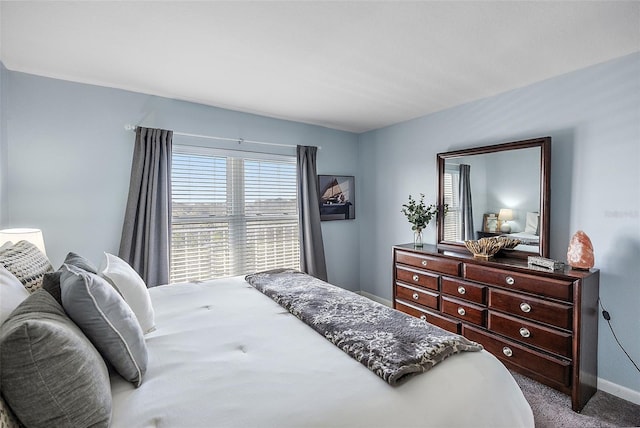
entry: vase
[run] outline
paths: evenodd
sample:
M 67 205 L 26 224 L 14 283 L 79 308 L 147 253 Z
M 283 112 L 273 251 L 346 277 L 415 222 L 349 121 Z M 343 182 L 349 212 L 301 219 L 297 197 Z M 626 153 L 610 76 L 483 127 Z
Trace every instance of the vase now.
M 414 247 L 419 248 L 419 247 L 423 247 L 422 232 L 422 230 L 415 230 L 414 233 Z

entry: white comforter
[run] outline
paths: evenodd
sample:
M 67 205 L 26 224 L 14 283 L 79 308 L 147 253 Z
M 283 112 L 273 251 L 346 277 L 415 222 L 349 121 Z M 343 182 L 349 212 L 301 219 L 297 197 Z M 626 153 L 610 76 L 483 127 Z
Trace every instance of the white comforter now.
M 112 376 L 113 411 L 112 426 L 117 427 L 304 427 L 386 427 L 449 426 L 519 427 L 534 426 L 531 409 L 511 375 L 497 359 L 485 351 L 464 353 L 452 356 L 426 373 L 415 376 L 400 386 L 392 387 L 244 281 L 241 277 L 198 284 L 171 285 L 153 288 L 150 292 L 156 315 L 156 330 L 146 336 L 149 354 L 148 369 L 142 386 L 137 389 L 116 375 Z

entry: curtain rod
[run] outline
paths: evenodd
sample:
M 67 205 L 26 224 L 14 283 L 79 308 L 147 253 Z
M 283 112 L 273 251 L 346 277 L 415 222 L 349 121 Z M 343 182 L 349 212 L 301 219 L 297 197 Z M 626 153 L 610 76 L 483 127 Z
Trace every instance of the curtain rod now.
M 257 144 L 264 145 L 282 147 L 296 147 L 296 146 L 288 144 L 266 142 L 260 141 L 250 140 L 246 140 L 242 138 L 233 138 L 212 136 L 174 131 L 173 132 L 174 135 L 206 139 L 237 142 L 238 144 L 247 143 Z M 129 124 L 127 124 L 123 127 L 128 131 L 132 131 L 135 132 L 137 126 Z M 323 147 L 317 147 L 319 151 Z

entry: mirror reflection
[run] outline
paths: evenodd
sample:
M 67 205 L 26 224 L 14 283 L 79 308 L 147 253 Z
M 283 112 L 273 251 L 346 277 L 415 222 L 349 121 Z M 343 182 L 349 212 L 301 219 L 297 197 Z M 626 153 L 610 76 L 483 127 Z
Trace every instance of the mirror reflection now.
M 545 229 L 541 225 L 546 217 L 540 215 L 545 195 L 541 194 L 543 179 L 542 147 L 539 143 L 531 147 L 510 147 L 500 151 L 496 145 L 485 150 L 479 149 L 440 154 L 440 202 L 448 204 L 448 212 L 440 229 L 439 241 L 445 243 L 463 244 L 464 240 L 476 240 L 484 237 L 504 235 L 522 241 L 512 250 L 530 253 L 541 254 L 541 234 Z

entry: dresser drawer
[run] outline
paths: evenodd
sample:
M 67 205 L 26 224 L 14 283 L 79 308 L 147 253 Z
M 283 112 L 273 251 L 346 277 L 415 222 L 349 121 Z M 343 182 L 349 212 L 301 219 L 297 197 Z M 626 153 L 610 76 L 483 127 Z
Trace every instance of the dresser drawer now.
M 460 327 L 461 323 L 440 315 L 421 307 L 405 302 L 396 301 L 396 309 L 413 316 L 421 319 L 446 330 L 460 335 Z
M 457 279 L 445 277 L 441 277 L 441 290 L 442 292 L 458 298 L 466 300 L 483 305 L 486 303 L 486 291 L 487 287 L 477 284 Z
M 456 299 L 444 296 L 441 296 L 441 311 L 446 314 L 471 323 L 481 326 L 485 326 L 486 311 L 488 310 L 473 304 Z
M 571 334 L 539 325 L 502 314 L 491 311 L 489 311 L 488 320 L 488 329 L 492 332 L 500 334 L 521 342 L 564 357 L 571 358 L 572 352 L 572 338 Z
M 509 340 L 503 339 L 489 333 L 464 325 L 462 327 L 462 334 L 469 339 L 482 344 L 486 350 L 507 363 L 513 364 L 524 368 L 550 380 L 553 384 L 557 384 L 565 387 L 570 386 L 571 378 L 571 366 L 569 362 L 558 358 L 555 358 L 517 344 Z
M 403 282 L 410 284 L 418 285 L 435 290 L 438 290 L 438 281 L 439 275 L 432 273 L 425 272 L 412 269 L 400 266 L 396 266 L 396 279 Z
M 498 269 L 480 265 L 464 264 L 464 277 L 468 279 L 507 288 L 515 289 L 533 293 L 567 301 L 572 301 L 573 295 L 573 282 L 532 275 L 512 272 L 507 270 Z
M 459 274 L 461 263 L 453 260 L 442 259 L 404 251 L 396 250 L 395 254 L 396 262 L 407 265 L 423 269 L 428 269 L 432 271 L 458 276 Z
M 573 310 L 572 306 L 543 300 L 524 295 L 496 289 L 489 289 L 489 308 L 498 310 L 533 320 L 559 327 L 568 330 L 572 330 L 572 318 Z
M 439 309 L 438 304 L 438 294 L 416 287 L 405 285 L 400 283 L 396 283 L 396 298 L 419 304 L 428 307 Z

